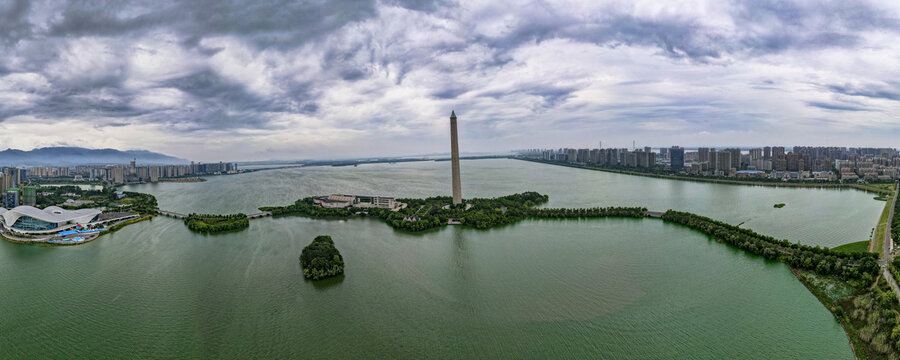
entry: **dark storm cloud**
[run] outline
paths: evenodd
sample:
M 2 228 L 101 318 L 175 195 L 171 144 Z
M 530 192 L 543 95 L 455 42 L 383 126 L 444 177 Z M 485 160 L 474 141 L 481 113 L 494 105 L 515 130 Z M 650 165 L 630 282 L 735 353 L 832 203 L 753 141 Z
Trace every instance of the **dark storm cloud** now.
M 889 100 L 900 101 L 900 84 L 896 83 L 890 85 L 886 84 L 867 84 L 859 86 L 855 86 L 847 84 L 841 85 L 834 85 L 828 86 L 828 89 L 834 92 L 846 95 L 864 97 L 878 99 L 885 99 Z
M 525 43 L 540 42 L 552 39 L 566 39 L 608 46 L 629 46 L 633 45 L 654 46 L 667 56 L 679 58 L 684 57 L 702 61 L 712 58 L 718 58 L 723 49 L 722 38 L 717 34 L 705 33 L 703 28 L 690 19 L 641 19 L 628 14 L 614 12 L 606 17 L 593 20 L 586 20 L 570 15 L 555 14 L 550 10 L 542 8 L 520 14 L 522 18 L 508 35 L 495 38 L 486 37 L 477 39 L 495 48 L 514 49 Z
M 42 121 L 71 118 L 105 126 L 158 125 L 198 136 L 210 131 L 277 131 L 291 129 L 318 132 L 290 122 L 311 118 L 304 126 L 325 128 L 335 133 L 348 128 L 359 134 L 387 129 L 412 138 L 428 130 L 429 124 L 408 120 L 431 116 L 423 113 L 451 103 L 479 109 L 483 122 L 470 125 L 484 136 L 501 134 L 524 113 L 546 115 L 545 125 L 565 121 L 593 121 L 590 112 L 611 114 L 618 125 L 663 124 L 671 118 L 686 126 L 722 131 L 751 129 L 765 115 L 737 109 L 745 94 L 706 89 L 696 78 L 696 74 L 772 56 L 800 63 L 813 52 L 830 49 L 854 50 L 873 47 L 872 34 L 896 35 L 900 28 L 896 14 L 869 2 L 737 1 L 700 3 L 702 10 L 661 2 L 645 10 L 627 2 L 582 2 L 525 1 L 518 4 L 411 0 L 222 1 L 216 0 L 140 2 L 124 1 L 34 1 L 16 0 L 0 4 L 0 77 L 19 77 L 15 86 L 0 83 L 0 124 L 15 116 L 32 116 Z M 847 79 L 823 77 L 815 95 L 792 99 L 800 107 L 832 111 L 884 111 L 866 100 L 900 100 L 900 85 L 868 79 L 843 83 Z M 763 73 L 736 79 L 748 89 L 789 97 L 794 80 L 781 78 L 782 73 Z M 561 45 L 584 48 L 585 58 L 530 62 Z M 359 106 L 381 114 L 398 113 L 358 120 L 360 113 L 333 114 Z M 667 74 L 650 63 L 684 66 Z M 640 97 L 638 104 L 610 105 L 605 101 L 630 102 Z M 707 79 L 725 89 L 732 85 L 718 79 Z M 609 54 L 639 54 L 651 60 Z M 860 102 L 827 101 L 852 97 Z M 537 122 L 530 131 L 543 130 Z
M 816 102 L 808 102 L 807 105 L 809 106 L 832 111 L 848 111 L 852 112 L 865 111 L 872 111 L 874 110 L 856 105 L 851 105 L 838 103 Z
M 7 44 L 11 44 L 16 42 L 20 39 L 31 36 L 31 28 L 25 18 L 30 8 L 30 4 L 28 0 L 16 0 L 4 4 L 0 4 L 0 45 Z
M 168 88 L 175 88 L 200 100 L 198 104 L 181 110 L 179 117 L 173 118 L 164 114 L 160 120 L 172 124 L 181 124 L 186 125 L 189 131 L 230 129 L 235 128 L 264 128 L 269 122 L 258 114 L 271 111 L 278 112 L 292 110 L 283 98 L 265 98 L 249 93 L 244 87 L 224 79 L 213 71 L 205 70 L 193 74 L 164 82 L 162 86 Z
M 431 95 L 436 98 L 441 99 L 454 99 L 463 94 L 467 92 L 467 90 L 462 88 L 455 88 L 451 86 L 446 88 L 432 93 Z
M 495 38 L 481 38 L 476 40 L 483 41 L 493 47 L 514 49 L 524 43 L 544 41 L 559 38 L 615 47 L 636 45 L 657 47 L 664 55 L 674 58 L 685 58 L 702 63 L 718 59 L 724 54 L 759 55 L 793 50 L 853 47 L 859 45 L 861 39 L 857 31 L 885 28 L 894 31 L 900 29 L 900 20 L 862 3 L 838 2 L 810 3 L 802 6 L 782 1 L 739 1 L 733 18 L 739 32 L 731 33 L 702 24 L 701 19 L 680 16 L 644 18 L 610 7 L 606 13 L 585 19 L 583 14 L 559 14 L 551 6 L 517 9 L 520 20 L 508 35 Z M 744 31 L 751 28 L 764 30 Z
M 203 36 L 228 35 L 240 36 L 261 46 L 287 46 L 299 44 L 339 28 L 345 24 L 372 16 L 376 13 L 375 2 L 351 0 L 319 2 L 275 1 L 236 1 L 202 0 L 200 1 L 168 2 L 163 1 L 156 3 L 152 12 L 131 17 L 127 16 L 128 2 L 72 2 L 61 15 L 62 19 L 51 26 L 49 34 L 55 36 L 82 36 L 86 35 L 105 36 L 159 28 L 179 32 L 189 43 Z

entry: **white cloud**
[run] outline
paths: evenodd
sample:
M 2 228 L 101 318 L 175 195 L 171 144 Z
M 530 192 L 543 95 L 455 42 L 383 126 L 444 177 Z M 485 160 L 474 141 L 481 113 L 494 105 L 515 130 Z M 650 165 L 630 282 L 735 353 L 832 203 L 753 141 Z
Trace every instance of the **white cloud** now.
M 830 3 L 791 1 L 774 5 L 744 1 L 520 1 L 513 2 L 475 1 L 436 3 L 428 10 L 409 9 L 395 3 L 361 1 L 346 7 L 313 6 L 275 8 L 265 2 L 245 7 L 238 3 L 211 10 L 205 19 L 191 18 L 181 2 L 157 6 L 127 5 L 101 12 L 89 4 L 42 2 L 34 5 L 23 21 L 31 26 L 29 36 L 0 42 L 0 143 L 23 148 L 66 143 L 99 147 L 145 148 L 199 160 L 299 158 L 446 152 L 447 115 L 452 108 L 460 115 L 463 143 L 469 152 L 540 146 L 592 146 L 601 138 L 607 144 L 695 145 L 818 144 L 892 146 L 900 130 L 900 79 L 897 17 L 900 11 L 896 2 Z M 373 138 L 383 140 L 361 148 L 360 142 Z

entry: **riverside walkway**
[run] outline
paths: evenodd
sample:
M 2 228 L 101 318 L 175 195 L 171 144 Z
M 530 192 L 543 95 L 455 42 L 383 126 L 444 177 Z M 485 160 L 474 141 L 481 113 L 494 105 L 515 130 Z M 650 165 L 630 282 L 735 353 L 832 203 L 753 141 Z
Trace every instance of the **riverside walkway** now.
M 162 210 L 160 209 L 156 211 L 161 215 L 182 219 L 188 217 L 188 214 L 185 214 L 172 211 Z M 249 214 L 247 215 L 249 219 L 261 218 L 263 217 L 272 216 L 272 214 L 269 210 L 264 212 Z

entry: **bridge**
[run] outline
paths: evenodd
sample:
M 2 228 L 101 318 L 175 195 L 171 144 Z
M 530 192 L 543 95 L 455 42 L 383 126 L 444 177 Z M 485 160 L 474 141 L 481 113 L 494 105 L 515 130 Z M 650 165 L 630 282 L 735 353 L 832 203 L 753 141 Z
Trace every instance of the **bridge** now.
M 161 210 L 158 209 L 157 212 L 161 215 L 182 219 L 187 217 L 187 215 L 171 211 Z
M 188 217 L 188 214 L 179 213 L 177 212 L 158 209 L 157 213 L 161 215 L 182 219 Z M 263 217 L 272 216 L 272 213 L 269 211 L 262 212 L 250 214 L 247 215 L 249 219 L 261 218 Z

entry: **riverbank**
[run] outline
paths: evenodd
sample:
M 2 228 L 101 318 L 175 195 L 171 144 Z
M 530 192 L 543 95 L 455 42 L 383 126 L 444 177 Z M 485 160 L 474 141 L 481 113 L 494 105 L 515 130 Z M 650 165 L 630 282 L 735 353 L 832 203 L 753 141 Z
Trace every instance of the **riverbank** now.
M 745 185 L 779 187 L 812 188 L 829 188 L 842 189 L 851 188 L 878 194 L 892 194 L 894 191 L 875 186 L 883 184 L 847 184 L 825 183 L 800 183 L 744 180 L 721 179 L 698 177 L 648 173 L 644 172 L 605 168 L 574 164 L 540 160 L 520 157 L 509 157 L 512 159 L 544 164 L 569 167 L 581 169 L 599 171 L 629 175 L 641 176 L 675 180 L 701 182 L 734 185 Z
M 868 251 L 880 254 L 884 253 L 885 239 L 888 224 L 890 220 L 889 217 L 891 210 L 893 196 L 889 196 L 886 202 L 872 236 L 868 250 Z
M 154 215 L 147 215 L 137 218 L 132 218 L 113 224 L 104 231 L 95 232 L 72 234 L 73 236 L 82 238 L 82 240 L 76 241 L 61 241 L 55 234 L 36 238 L 18 238 L 4 232 L 0 232 L 0 237 L 9 242 L 20 244 L 47 246 L 69 246 L 80 245 L 92 242 L 105 235 L 117 231 L 126 226 L 152 218 Z
M 847 338 L 855 359 L 869 359 L 868 351 L 860 353 L 865 348 L 865 344 L 859 337 L 856 330 L 850 322 L 844 319 L 836 313 L 836 308 L 834 304 L 835 299 L 832 299 L 826 286 L 822 286 L 823 282 L 807 272 L 802 272 L 789 266 L 790 270 L 797 278 L 819 301 L 825 307 L 826 307 L 835 319 L 841 326 Z
M 203 182 L 207 181 L 206 179 L 198 177 L 194 177 L 192 178 L 173 178 L 159 179 L 158 183 L 159 182 L 174 183 L 192 183 Z

